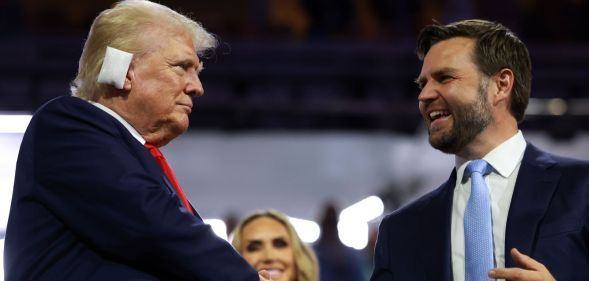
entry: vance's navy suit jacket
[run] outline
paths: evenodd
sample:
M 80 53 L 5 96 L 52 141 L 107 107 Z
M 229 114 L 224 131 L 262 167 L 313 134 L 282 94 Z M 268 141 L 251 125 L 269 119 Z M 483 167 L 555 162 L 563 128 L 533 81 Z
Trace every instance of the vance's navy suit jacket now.
M 555 156 L 541 151 L 532 145 L 528 144 L 521 164 L 512 199 L 507 221 L 505 243 L 506 267 L 517 267 L 509 252 L 510 248 L 515 248 L 544 264 L 558 281 L 570 280 L 574 281 L 589 280 L 589 163 Z M 435 190 L 403 208 L 385 217 L 381 222 L 375 254 L 375 265 L 371 281 L 416 281 L 425 280 L 448 281 L 453 280 L 450 239 L 451 212 L 454 187 L 457 173 L 453 172 L 449 180 Z
M 37 111 L 31 121 L 22 141 L 17 163 L 15 181 L 5 243 L 5 277 L 7 281 L 40 280 L 171 280 L 260 281 L 257 272 L 225 241 L 217 237 L 201 218 L 186 212 L 162 170 L 150 153 L 114 118 L 88 102 L 74 97 L 60 97 L 49 102 Z

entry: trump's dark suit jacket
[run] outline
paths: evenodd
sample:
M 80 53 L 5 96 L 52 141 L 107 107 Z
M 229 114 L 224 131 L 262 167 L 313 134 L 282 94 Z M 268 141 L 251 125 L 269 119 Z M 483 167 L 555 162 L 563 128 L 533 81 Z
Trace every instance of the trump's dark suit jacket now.
M 574 281 L 589 280 L 589 163 L 555 156 L 541 151 L 532 145 L 528 144 L 521 164 L 512 199 L 506 227 L 505 248 L 506 267 L 516 267 L 509 251 L 514 247 L 544 264 L 558 281 L 569 280 Z M 377 245 L 375 251 L 375 264 L 371 281 L 408 281 L 433 280 L 448 281 L 453 280 L 451 258 L 450 234 L 452 199 L 457 174 L 453 172 L 449 180 L 435 190 L 407 206 L 385 217 L 380 225 Z
M 150 153 L 114 118 L 88 102 L 74 97 L 61 97 L 47 103 L 33 116 L 22 141 L 17 163 L 15 181 L 5 243 L 5 277 L 7 281 L 40 280 L 223 280 L 259 281 L 258 274 L 233 249 L 229 244 L 216 236 L 201 218 L 186 212 L 162 170 Z

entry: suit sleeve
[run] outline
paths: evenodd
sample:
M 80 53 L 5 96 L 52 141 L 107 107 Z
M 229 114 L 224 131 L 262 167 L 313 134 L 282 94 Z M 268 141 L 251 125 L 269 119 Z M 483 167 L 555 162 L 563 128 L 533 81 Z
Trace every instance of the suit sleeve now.
M 147 172 L 145 164 L 140 162 L 137 153 L 120 134 L 112 118 L 92 118 L 62 111 L 48 109 L 38 117 L 38 124 L 34 139 L 34 171 L 38 200 L 44 204 L 73 232 L 87 245 L 106 258 L 133 265 L 173 280 L 259 280 L 257 273 L 237 253 L 227 242 L 217 237 L 208 226 L 195 216 L 179 211 L 177 199 L 170 195 L 159 179 L 159 175 Z
M 374 270 L 372 275 L 370 281 L 394 281 L 393 276 L 388 266 L 390 264 L 389 255 L 390 255 L 387 243 L 388 239 L 386 218 L 382 220 L 382 221 L 379 227 L 377 242 L 375 247 L 374 256 Z

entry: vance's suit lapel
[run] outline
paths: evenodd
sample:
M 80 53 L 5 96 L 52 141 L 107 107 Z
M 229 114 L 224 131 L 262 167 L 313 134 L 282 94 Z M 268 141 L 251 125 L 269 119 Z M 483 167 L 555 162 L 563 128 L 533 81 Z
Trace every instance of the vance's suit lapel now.
M 423 262 L 423 268 L 429 280 L 452 281 L 452 277 L 450 235 L 451 221 L 451 209 L 453 198 L 453 194 L 456 178 L 456 172 L 454 171 L 449 180 L 440 187 L 440 194 L 432 198 L 427 207 L 420 214 L 419 221 L 420 229 L 418 238 L 423 244 L 419 253 L 421 261 Z
M 505 267 L 512 267 L 516 266 L 510 254 L 510 250 L 515 247 L 521 252 L 528 255 L 533 254 L 538 232 L 538 226 L 545 214 L 551 201 L 561 175 L 559 171 L 548 169 L 556 163 L 549 155 L 542 152 L 530 144 L 528 144 L 522 161 L 511 202 L 506 228 L 505 247 Z

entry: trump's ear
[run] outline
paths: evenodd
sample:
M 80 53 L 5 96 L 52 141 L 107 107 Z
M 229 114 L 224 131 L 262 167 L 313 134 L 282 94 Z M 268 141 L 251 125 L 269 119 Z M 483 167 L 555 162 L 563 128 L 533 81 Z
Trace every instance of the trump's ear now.
M 133 61 L 130 65 L 125 78 L 123 86 L 123 90 L 128 91 L 130 91 L 132 88 L 133 83 L 135 79 L 134 70 L 134 65 Z
M 117 89 L 123 89 L 124 87 L 125 77 L 128 72 L 130 64 L 133 58 L 133 54 L 114 48 L 107 46 L 104 58 L 97 79 L 97 83 L 109 84 L 113 86 Z

